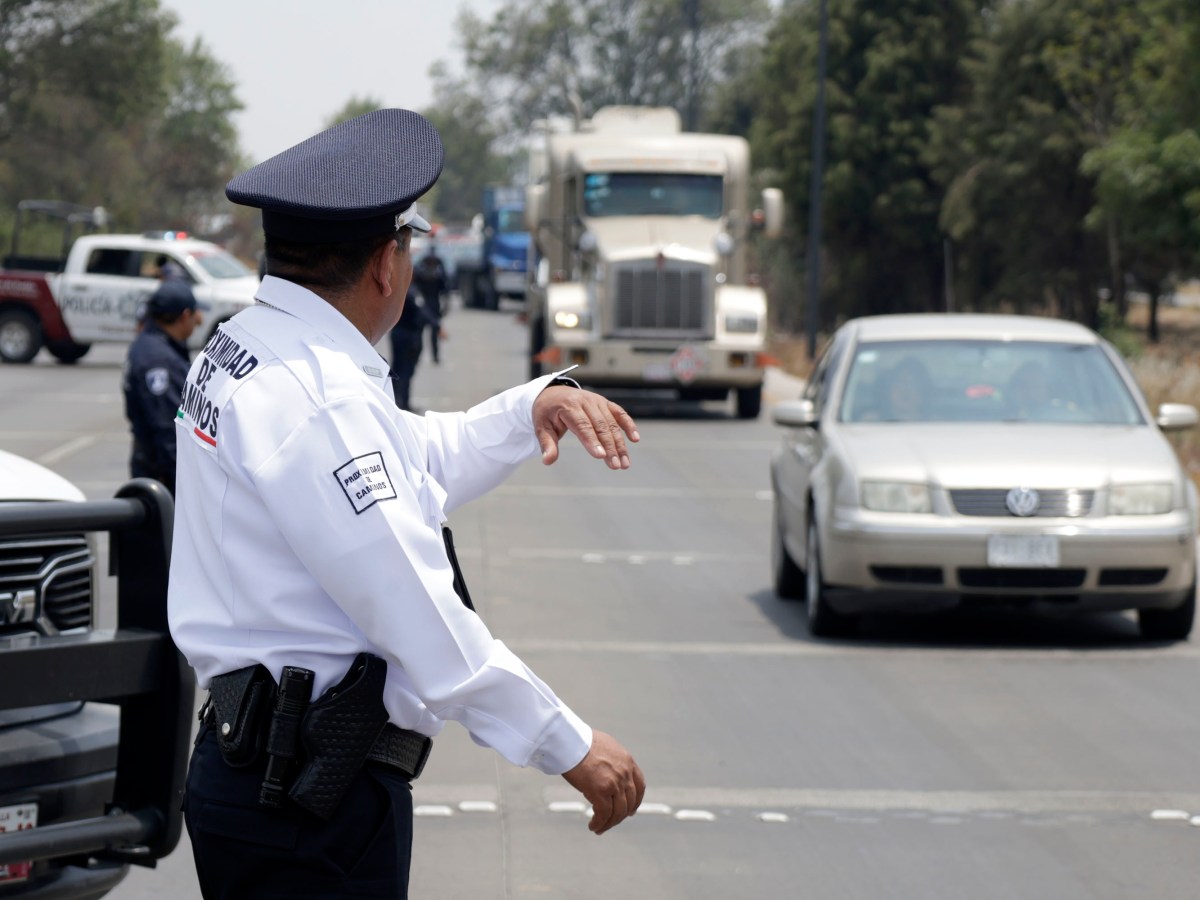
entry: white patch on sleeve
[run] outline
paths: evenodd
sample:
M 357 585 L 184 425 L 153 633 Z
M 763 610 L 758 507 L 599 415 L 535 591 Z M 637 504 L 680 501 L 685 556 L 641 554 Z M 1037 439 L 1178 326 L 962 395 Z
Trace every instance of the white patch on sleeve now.
M 147 386 L 152 395 L 158 396 L 165 393 L 169 385 L 169 373 L 166 368 L 158 367 L 147 371 L 145 377 Z
M 356 457 L 337 469 L 333 473 L 357 514 L 360 514 L 380 500 L 393 499 L 397 496 L 379 451 Z

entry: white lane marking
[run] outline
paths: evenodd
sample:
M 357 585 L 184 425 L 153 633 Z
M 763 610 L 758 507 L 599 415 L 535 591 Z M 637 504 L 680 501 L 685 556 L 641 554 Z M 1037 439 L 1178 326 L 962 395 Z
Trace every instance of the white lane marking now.
M 784 813 L 766 811 L 757 814 L 756 818 L 761 821 L 767 823 L 785 823 L 789 821 L 789 816 Z
M 687 566 L 692 565 L 695 561 L 695 556 L 691 555 L 674 555 L 671 559 L 672 564 L 679 566 Z
M 1158 821 L 1187 821 L 1191 818 L 1191 814 L 1187 811 L 1175 809 L 1156 809 L 1151 812 L 1151 819 Z
M 83 435 L 58 446 L 43 454 L 35 460 L 43 466 L 51 466 L 58 462 L 83 450 L 95 443 L 99 440 L 99 435 Z
M 587 806 L 583 801 L 555 801 L 548 804 L 548 811 L 555 813 L 585 813 Z
M 592 653 L 604 654 L 697 656 L 704 655 L 735 657 L 884 657 L 1005 660 L 1086 663 L 1121 661 L 1126 663 L 1200 657 L 1200 645 L 1188 642 L 1165 647 L 1143 648 L 1134 645 L 1090 648 L 1083 650 L 1060 648 L 1041 649 L 924 647 L 812 643 L 807 641 L 748 643 L 743 642 L 595 641 L 568 639 L 514 639 L 505 642 L 519 652 Z
M 680 559 L 686 559 L 690 562 L 697 561 L 726 563 L 737 562 L 763 564 L 766 558 L 765 553 L 732 553 L 672 550 L 664 551 L 635 551 L 613 550 L 599 552 L 569 548 L 560 549 L 548 548 L 510 548 L 505 552 L 509 558 L 524 560 L 553 560 L 582 561 L 586 563 L 600 563 L 609 562 L 639 564 L 650 562 L 675 562 Z
M 483 800 L 464 800 L 457 805 L 460 812 L 485 812 L 494 813 L 498 809 L 497 804 L 491 801 Z
M 666 815 L 670 815 L 673 809 L 667 804 L 652 802 L 644 802 L 638 807 L 637 814 Z
M 437 817 L 448 817 L 453 815 L 453 811 L 451 807 L 443 805 L 420 805 L 414 808 L 414 816 Z
M 84 403 L 90 406 L 122 403 L 124 399 L 123 395 L 119 390 L 111 393 L 84 394 L 80 393 L 59 392 L 40 394 L 30 398 L 38 405 L 45 403 L 68 403 L 73 402 Z
M 1200 794 L 1181 792 L 1101 790 L 1056 790 L 954 791 L 763 788 L 740 789 L 693 786 L 671 787 L 655 787 L 655 801 L 679 809 L 745 809 L 802 812 L 807 816 L 841 816 L 851 812 L 892 813 L 908 812 L 957 817 L 986 813 L 992 814 L 1081 813 L 1112 812 L 1145 816 L 1150 809 L 1200 809 Z M 570 787 L 555 787 L 546 791 L 547 801 L 558 800 Z
M 1200 816 L 1193 816 L 1189 819 L 1189 823 L 1194 826 L 1200 826 Z
M 688 809 L 681 809 L 674 814 L 674 818 L 678 821 L 703 821 L 710 822 L 716 820 L 716 816 L 711 812 L 706 810 Z
M 688 498 L 705 499 L 737 499 L 758 501 L 772 498 L 771 492 L 753 488 L 705 488 L 683 487 L 600 487 L 521 484 L 501 486 L 492 490 L 488 496 L 509 495 L 548 497 L 616 497 L 634 499 Z

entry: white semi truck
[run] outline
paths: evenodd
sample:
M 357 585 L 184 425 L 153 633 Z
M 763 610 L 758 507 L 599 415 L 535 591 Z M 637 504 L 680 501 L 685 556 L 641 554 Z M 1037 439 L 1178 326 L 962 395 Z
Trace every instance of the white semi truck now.
M 526 302 L 531 374 L 575 364 L 574 378 L 600 388 L 673 389 L 681 399 L 725 399 L 733 390 L 739 418 L 756 418 L 761 411 L 767 319 L 766 296 L 749 264 L 749 242 L 753 229 L 777 238 L 783 225 L 782 195 L 776 188 L 763 190 L 760 209 L 750 207 L 750 148 L 742 137 L 681 132 L 679 115 L 671 108 L 606 107 L 568 131 L 548 130 L 543 145 L 533 150 L 525 214 L 532 239 Z

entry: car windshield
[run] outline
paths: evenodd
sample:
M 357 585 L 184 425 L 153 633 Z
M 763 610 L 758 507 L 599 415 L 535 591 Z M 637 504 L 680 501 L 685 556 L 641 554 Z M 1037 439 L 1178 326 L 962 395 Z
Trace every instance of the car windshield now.
M 667 216 L 697 216 L 717 220 L 723 212 L 722 176 L 673 173 L 639 173 L 631 172 L 609 173 L 594 172 L 587 174 L 584 185 L 584 215 L 590 217 L 658 215 Z
M 1029 341 L 959 340 L 864 342 L 857 347 L 842 394 L 839 413 L 842 422 L 1034 422 L 1131 425 L 1144 423 L 1138 404 L 1107 354 L 1097 345 Z
M 222 250 L 196 251 L 191 256 L 210 276 L 219 279 L 226 279 L 255 277 L 255 274 L 232 255 Z

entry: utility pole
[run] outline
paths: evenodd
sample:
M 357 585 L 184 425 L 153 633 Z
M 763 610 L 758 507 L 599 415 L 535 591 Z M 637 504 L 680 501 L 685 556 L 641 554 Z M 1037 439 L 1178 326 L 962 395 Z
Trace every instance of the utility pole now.
M 686 92 L 686 106 L 684 118 L 684 130 L 690 132 L 697 130 L 698 124 L 698 84 L 700 17 L 700 0 L 683 0 L 684 14 L 690 38 Z
M 813 114 L 812 165 L 810 200 L 808 262 L 808 283 L 806 317 L 807 353 L 810 361 L 815 360 L 817 335 L 820 325 L 820 258 L 822 238 L 822 197 L 825 145 L 825 87 L 827 63 L 828 25 L 828 0 L 820 0 L 817 90 Z

